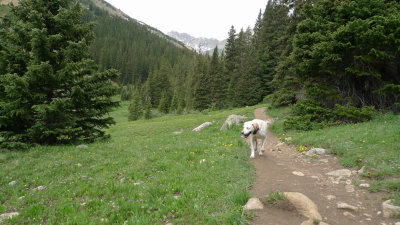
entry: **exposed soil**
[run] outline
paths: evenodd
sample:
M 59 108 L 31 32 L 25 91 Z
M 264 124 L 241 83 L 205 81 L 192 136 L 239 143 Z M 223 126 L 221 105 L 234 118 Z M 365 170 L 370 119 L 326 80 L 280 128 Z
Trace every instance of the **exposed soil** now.
M 346 190 L 345 186 L 350 187 L 355 182 L 360 183 L 369 183 L 358 176 L 357 171 L 351 167 L 352 177 L 338 179 L 334 177 L 326 175 L 327 172 L 340 169 L 345 169 L 339 163 L 337 158 L 333 155 L 328 154 L 315 157 L 304 156 L 299 154 L 295 147 L 289 145 L 275 146 L 280 142 L 274 134 L 268 131 L 266 149 L 264 156 L 259 156 L 257 151 L 256 158 L 251 160 L 255 165 L 257 178 L 250 190 L 253 196 L 258 197 L 265 203 L 265 196 L 270 192 L 278 190 L 284 192 L 299 192 L 305 194 L 318 206 L 318 210 L 323 219 L 322 221 L 332 225 L 372 224 L 377 225 L 383 224 L 392 225 L 400 220 L 384 218 L 381 213 L 383 198 L 388 196 L 384 193 L 370 193 L 368 190 L 355 186 L 354 191 L 350 190 Z M 307 219 L 301 215 L 292 207 L 284 204 L 272 205 L 266 203 L 264 209 L 255 212 L 255 217 L 250 224 L 259 225 L 299 225 Z M 337 202 L 343 202 L 359 208 L 357 212 L 349 210 L 337 209 Z M 265 108 L 255 109 L 255 118 L 264 120 L 269 119 L 265 114 Z M 305 176 L 298 176 L 291 173 L 294 171 L 302 172 Z M 327 195 L 334 195 L 336 198 L 328 200 Z M 262 145 L 259 141 L 258 146 Z

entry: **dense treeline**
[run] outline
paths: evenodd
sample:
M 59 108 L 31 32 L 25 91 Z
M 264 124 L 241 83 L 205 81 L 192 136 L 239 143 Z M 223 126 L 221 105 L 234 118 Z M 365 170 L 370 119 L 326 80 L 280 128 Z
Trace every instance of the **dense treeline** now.
M 174 65 L 181 57 L 186 56 L 193 55 L 193 52 L 185 48 L 183 44 L 175 40 L 171 41 L 167 36 L 156 30 L 140 23 L 133 19 L 127 18 L 125 19 L 119 16 L 113 15 L 107 11 L 98 7 L 92 0 L 80 0 L 84 5 L 88 7 L 85 17 L 86 22 L 96 22 L 96 27 L 94 30 L 96 37 L 90 48 L 92 57 L 100 66 L 101 69 L 107 69 L 114 68 L 120 71 L 121 75 L 118 82 L 122 84 L 131 84 L 144 82 L 147 78 L 151 69 L 159 67 L 162 61 L 166 60 L 169 64 Z
M 223 55 L 218 55 L 216 50 L 212 56 L 197 56 L 193 62 L 179 63 L 175 66 L 165 65 L 151 73 L 141 93 L 143 98 L 150 98 L 153 106 L 160 105 L 160 98 L 164 104 L 170 104 L 174 96 L 186 110 L 202 110 L 211 108 L 216 109 L 257 104 L 264 98 L 269 99 L 273 106 L 294 105 L 293 114 L 285 123 L 286 129 L 311 129 L 340 122 L 356 122 L 371 118 L 373 110 L 388 109 L 395 112 L 399 111 L 400 89 L 399 45 L 400 35 L 400 2 L 380 0 L 342 1 L 315 0 L 269 0 L 264 12 L 260 13 L 253 29 L 242 30 L 238 33 L 231 27 Z M 169 79 L 161 78 L 165 74 L 173 74 Z M 178 77 L 180 84 L 172 81 Z

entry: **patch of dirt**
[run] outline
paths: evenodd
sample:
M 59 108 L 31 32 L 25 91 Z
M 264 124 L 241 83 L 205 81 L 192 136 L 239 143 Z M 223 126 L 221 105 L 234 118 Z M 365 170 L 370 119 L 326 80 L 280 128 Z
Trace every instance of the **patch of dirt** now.
M 322 221 L 332 225 L 372 224 L 374 225 L 379 224 L 394 225 L 397 220 L 384 218 L 382 215 L 382 206 L 383 198 L 388 196 L 384 193 L 371 193 L 367 190 L 359 187 L 354 187 L 354 191 L 348 192 L 352 188 L 344 188 L 351 186 L 355 181 L 363 183 L 368 183 L 358 176 L 356 169 L 352 168 L 347 168 L 352 171 L 352 175 L 348 178 L 336 178 L 325 174 L 331 171 L 345 168 L 339 164 L 337 157 L 333 155 L 319 155 L 315 158 L 300 155 L 294 146 L 284 144 L 278 147 L 276 145 L 280 142 L 275 135 L 268 131 L 267 138 L 266 150 L 263 156 L 259 156 L 257 151 L 256 158 L 251 160 L 255 165 L 257 178 L 250 191 L 252 195 L 259 198 L 264 202 L 267 194 L 277 190 L 284 192 L 300 192 L 307 196 L 318 206 L 318 210 L 322 217 Z M 266 203 L 264 210 L 259 210 L 255 212 L 256 216 L 251 222 L 252 225 L 299 225 L 307 219 L 298 213 L 289 206 L 277 206 Z M 360 209 L 356 212 L 337 208 L 337 202 L 344 202 Z M 265 114 L 265 108 L 255 109 L 255 118 L 265 120 L 270 119 Z M 293 175 L 293 171 L 302 172 L 304 176 Z M 352 213 L 355 217 L 343 215 L 346 211 Z M 258 146 L 262 146 L 259 141 Z

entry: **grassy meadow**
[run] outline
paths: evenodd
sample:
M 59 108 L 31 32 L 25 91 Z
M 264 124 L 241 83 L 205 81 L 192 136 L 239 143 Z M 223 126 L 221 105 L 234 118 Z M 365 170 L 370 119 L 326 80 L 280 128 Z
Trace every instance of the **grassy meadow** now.
M 20 215 L 3 222 L 7 224 L 163 224 L 169 222 L 176 224 L 239 224 L 246 223 L 247 217 L 242 207 L 249 198 L 248 188 L 254 179 L 254 169 L 248 158 L 249 150 L 244 140 L 240 138 L 240 126 L 223 132 L 218 131 L 229 114 L 241 114 L 253 119 L 253 110 L 259 106 L 213 112 L 182 115 L 166 115 L 149 120 L 127 121 L 127 102 L 123 102 L 121 107 L 111 113 L 118 123 L 107 130 L 113 137 L 106 141 L 88 144 L 88 148 L 76 148 L 76 146 L 46 146 L 36 147 L 26 152 L 18 152 L 0 151 L 0 213 L 19 211 Z M 197 133 L 190 130 L 207 121 L 214 121 L 213 125 Z M 38 186 L 43 186 L 44 190 L 38 190 Z M 182 134 L 172 134 L 182 130 Z M 14 181 L 14 185 L 9 184 Z
M 267 114 L 278 119 L 271 127 L 271 130 L 282 140 L 289 136 L 294 139 L 289 143 L 297 145 L 300 152 L 313 147 L 320 147 L 328 149 L 334 154 L 338 155 L 342 166 L 360 168 L 365 165 L 365 169 L 362 176 L 369 178 L 371 184 L 370 191 L 387 191 L 391 193 L 393 198 L 400 204 L 400 125 L 400 115 L 377 113 L 371 121 L 355 124 L 348 124 L 332 127 L 327 127 L 323 129 L 310 131 L 291 131 L 285 132 L 283 129 L 283 119 L 290 112 L 290 108 L 271 109 L 267 110 Z

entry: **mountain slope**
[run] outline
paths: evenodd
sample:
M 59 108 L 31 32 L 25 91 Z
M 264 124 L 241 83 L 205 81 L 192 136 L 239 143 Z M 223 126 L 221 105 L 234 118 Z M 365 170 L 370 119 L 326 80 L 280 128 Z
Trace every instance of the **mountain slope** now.
M 199 52 L 204 53 L 212 53 L 212 50 L 217 46 L 219 50 L 224 49 L 226 43 L 226 39 L 221 41 L 214 38 L 206 38 L 202 37 L 198 38 L 194 37 L 189 34 L 185 33 L 180 33 L 175 31 L 171 31 L 166 34 L 184 43 L 191 48 Z
M 132 18 L 103 0 L 79 0 L 87 9 L 84 19 L 89 22 L 95 22 L 97 25 L 94 31 L 96 38 L 91 47 L 91 51 L 92 57 L 101 69 L 117 68 L 121 73 L 120 82 L 125 83 L 143 82 L 147 79 L 149 72 L 153 69 L 158 68 L 162 61 L 166 61 L 173 66 L 180 58 L 195 54 L 182 43 L 164 34 L 159 30 Z M 17 0 L 0 0 L 0 16 L 4 16 L 8 11 L 8 7 L 4 5 L 10 2 L 17 3 Z

